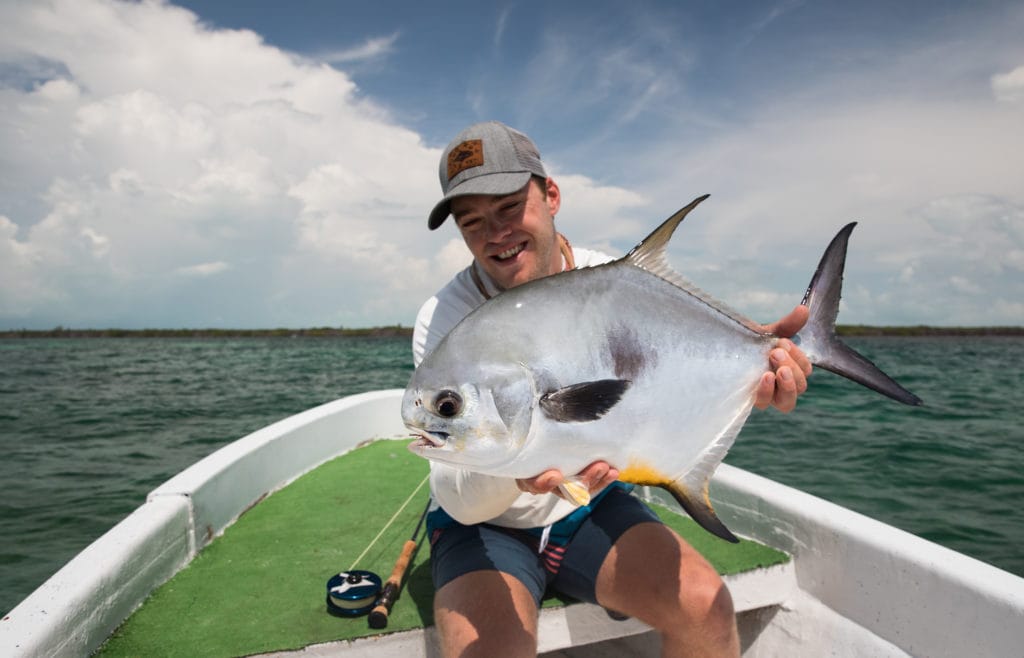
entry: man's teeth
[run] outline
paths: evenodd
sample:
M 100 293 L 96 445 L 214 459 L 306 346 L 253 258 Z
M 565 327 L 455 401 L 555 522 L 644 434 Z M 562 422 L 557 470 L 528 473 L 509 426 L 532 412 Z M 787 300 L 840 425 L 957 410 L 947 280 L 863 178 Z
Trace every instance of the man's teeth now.
M 497 257 L 498 259 L 503 260 L 510 258 L 518 254 L 524 249 L 524 245 L 521 244 L 516 246 L 498 254 Z

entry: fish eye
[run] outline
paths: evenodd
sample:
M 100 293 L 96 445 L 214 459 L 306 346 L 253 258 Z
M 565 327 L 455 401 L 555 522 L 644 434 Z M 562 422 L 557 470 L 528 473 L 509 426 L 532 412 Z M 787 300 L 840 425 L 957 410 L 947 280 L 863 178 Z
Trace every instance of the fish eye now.
M 454 391 L 448 390 L 442 390 L 435 398 L 434 403 L 434 407 L 438 414 L 446 418 L 450 418 L 455 416 L 461 412 L 463 403 L 462 399 L 459 394 Z

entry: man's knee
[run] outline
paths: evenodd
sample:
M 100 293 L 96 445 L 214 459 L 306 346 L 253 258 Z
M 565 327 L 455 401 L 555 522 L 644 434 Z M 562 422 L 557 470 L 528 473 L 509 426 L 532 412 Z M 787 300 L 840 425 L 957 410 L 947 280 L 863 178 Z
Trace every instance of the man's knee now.
M 671 601 L 666 602 L 665 614 L 660 616 L 655 626 L 663 635 L 664 640 L 670 644 L 676 642 L 693 643 L 697 637 L 710 646 L 732 647 L 736 641 L 736 620 L 733 602 L 729 590 L 715 570 L 708 565 L 706 569 L 702 567 L 682 570 L 677 591 L 676 607 L 672 610 Z
M 651 598 L 657 607 L 654 626 L 663 632 L 690 631 L 695 627 L 701 627 L 706 630 L 719 629 L 725 632 L 735 626 L 735 612 L 730 592 L 715 568 L 701 555 L 680 539 L 676 538 L 679 551 L 673 555 L 675 559 L 660 563 L 662 568 L 669 567 L 655 583 Z M 671 567 L 674 563 L 676 571 L 673 579 Z
M 496 655 L 519 656 L 533 656 L 536 652 L 536 623 L 537 609 L 531 593 L 521 582 L 509 575 L 495 571 L 476 571 L 465 574 L 443 586 L 435 595 L 434 604 L 435 620 L 443 654 L 447 656 L 492 656 Z
M 663 655 L 698 655 L 733 656 L 738 655 L 738 640 L 734 608 L 730 592 L 718 574 L 709 564 L 701 560 L 696 564 L 684 564 L 680 567 L 678 582 L 670 583 L 663 591 L 658 612 L 649 623 L 661 633 Z
M 689 589 L 692 598 L 700 609 L 704 609 L 713 612 L 726 612 L 733 613 L 732 600 L 728 589 L 721 577 L 713 567 L 706 565 L 695 573 L 691 570 L 686 576 L 687 582 L 683 584 L 684 591 Z

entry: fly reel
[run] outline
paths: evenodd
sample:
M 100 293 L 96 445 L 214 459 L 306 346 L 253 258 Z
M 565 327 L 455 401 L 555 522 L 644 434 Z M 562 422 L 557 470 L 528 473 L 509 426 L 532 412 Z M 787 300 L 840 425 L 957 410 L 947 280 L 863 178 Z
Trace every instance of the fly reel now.
M 329 579 L 326 586 L 327 594 L 326 598 L 327 610 L 333 615 L 345 617 L 353 617 L 368 614 L 373 607 L 382 590 L 382 580 L 378 575 L 372 572 L 363 570 L 351 570 L 337 574 Z

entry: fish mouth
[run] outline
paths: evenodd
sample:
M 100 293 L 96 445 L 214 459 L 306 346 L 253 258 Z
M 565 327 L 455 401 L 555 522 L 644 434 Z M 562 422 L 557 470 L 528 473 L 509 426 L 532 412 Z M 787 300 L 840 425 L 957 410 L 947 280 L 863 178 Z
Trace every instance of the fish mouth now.
M 439 431 L 431 432 L 424 430 L 417 430 L 414 437 L 416 440 L 408 446 L 411 448 L 440 448 L 445 446 L 450 435 L 448 433 Z

